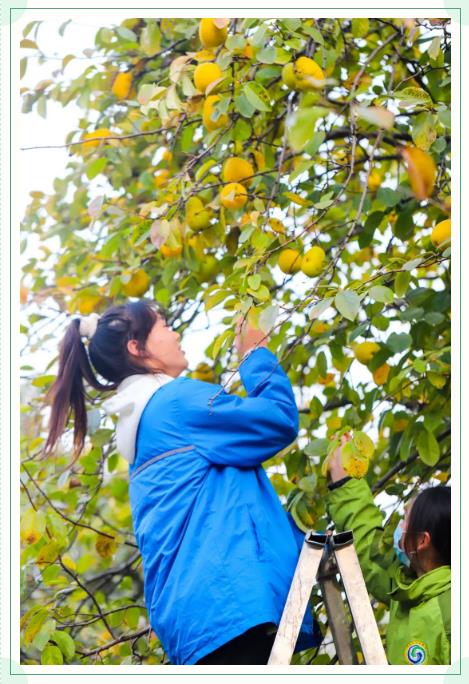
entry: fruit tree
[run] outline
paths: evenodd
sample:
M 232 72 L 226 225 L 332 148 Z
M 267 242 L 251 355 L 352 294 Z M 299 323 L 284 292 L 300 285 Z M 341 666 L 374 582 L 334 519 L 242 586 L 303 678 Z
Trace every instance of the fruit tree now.
M 71 450 L 68 442 L 54 460 L 41 458 L 47 416 L 42 400 L 54 377 L 57 338 L 70 315 L 100 312 L 129 298 L 151 297 L 166 311 L 173 326 L 189 337 L 195 317 L 211 310 L 221 312 L 222 330 L 212 338 L 193 377 L 228 384 L 238 364 L 234 352 L 235 320 L 240 314 L 270 335 L 270 346 L 290 378 L 298 398 L 301 426 L 297 442 L 265 464 L 274 488 L 301 528 L 326 529 L 324 462 L 332 439 L 347 427 L 356 435 L 346 454 L 350 473 L 366 477 L 376 494 L 386 492 L 398 506 L 426 481 L 447 482 L 450 476 L 450 24 L 445 20 L 307 18 L 133 19 L 100 28 L 82 73 L 69 81 L 66 65 L 77 56 L 67 55 L 50 78 L 22 91 L 23 111 L 46 116 L 46 103 L 75 104 L 83 111 L 63 142 L 69 154 L 66 172 L 55 180 L 52 194 L 32 190 L 22 227 L 22 251 L 32 235 L 40 248 L 25 259 L 20 293 L 26 348 L 44 344 L 53 350 L 47 369 L 23 368 L 29 376 L 22 403 L 22 655 L 24 663 L 164 663 L 165 655 L 149 625 L 143 600 L 140 558 L 132 532 L 125 463 L 115 449 L 113 423 L 99 411 L 101 397 L 90 389 L 88 447 L 70 469 Z M 42 58 L 37 21 L 24 30 L 22 75 L 33 58 Z M 330 663 L 327 648 L 294 656 L 297 663 Z M 55 332 L 43 332 L 52 310 L 58 321 Z M 321 596 L 313 595 L 317 613 L 323 619 Z M 385 608 L 377 605 L 378 621 L 385 620 Z M 230 391 L 244 393 L 239 383 L 230 383 Z

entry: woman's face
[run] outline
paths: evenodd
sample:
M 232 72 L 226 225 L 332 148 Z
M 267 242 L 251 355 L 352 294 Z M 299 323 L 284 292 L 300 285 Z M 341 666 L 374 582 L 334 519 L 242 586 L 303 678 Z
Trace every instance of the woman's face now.
M 188 362 L 179 344 L 180 334 L 176 332 L 166 324 L 165 319 L 158 315 L 157 320 L 149 334 L 145 346 L 146 350 L 150 357 L 141 359 L 141 361 L 150 371 L 161 371 L 173 377 L 177 377 L 184 370 L 188 367 Z M 136 339 L 128 341 L 128 349 L 131 354 L 138 354 Z

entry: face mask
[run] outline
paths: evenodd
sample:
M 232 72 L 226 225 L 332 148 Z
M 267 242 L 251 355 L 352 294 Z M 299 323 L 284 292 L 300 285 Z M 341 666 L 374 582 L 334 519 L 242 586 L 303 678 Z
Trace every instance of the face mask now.
M 406 553 L 400 548 L 399 543 L 401 539 L 403 532 L 403 520 L 401 520 L 395 529 L 394 534 L 394 549 L 397 557 L 401 563 L 410 568 L 410 560 Z

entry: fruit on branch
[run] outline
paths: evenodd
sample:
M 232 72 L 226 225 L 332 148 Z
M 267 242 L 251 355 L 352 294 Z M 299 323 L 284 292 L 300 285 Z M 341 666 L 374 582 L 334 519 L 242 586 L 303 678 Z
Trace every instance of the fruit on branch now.
M 369 467 L 369 463 L 374 453 L 375 449 L 373 442 L 365 432 L 356 429 L 348 441 L 342 445 L 340 455 L 341 464 L 348 476 L 358 479 L 362 478 L 367 472 Z M 336 450 L 341 444 L 341 436 L 351 431 L 348 426 L 342 429 L 329 444 L 327 454 L 321 466 L 321 474 L 326 477 Z
M 439 246 L 445 243 L 451 239 L 451 219 L 445 219 L 437 224 L 433 229 L 431 235 L 431 241 L 435 246 Z
M 195 379 L 211 383 L 214 383 L 216 379 L 214 371 L 207 362 L 199 362 L 194 371 L 190 375 Z
M 168 169 L 160 169 L 155 173 L 154 178 L 154 184 L 156 188 L 160 188 L 165 186 L 167 183 L 170 173 Z
M 223 206 L 230 209 L 241 209 L 246 203 L 248 198 L 246 190 L 240 183 L 229 183 L 223 187 L 220 193 L 220 201 Z
M 211 216 L 211 212 L 205 208 L 205 205 L 199 197 L 192 197 L 187 201 L 186 208 L 186 220 L 190 228 L 195 232 L 206 229 L 210 224 Z
M 302 258 L 300 254 L 297 250 L 290 248 L 284 248 L 280 253 L 278 261 L 278 265 L 282 272 L 289 274 L 293 274 L 298 272 L 301 268 Z
M 250 162 L 239 157 L 231 157 L 226 160 L 223 166 L 222 173 L 222 178 L 225 183 L 242 183 L 243 185 L 247 185 L 252 181 L 248 178 L 254 174 L 254 170 Z
M 194 72 L 194 84 L 197 89 L 203 93 L 204 93 L 208 86 L 215 81 L 221 78 L 223 74 L 218 64 L 211 62 L 203 62 L 197 66 Z
M 290 62 L 284 65 L 282 72 L 282 79 L 284 84 L 289 88 L 293 90 L 311 90 L 322 86 L 321 82 L 326 78 L 320 66 L 315 61 L 310 58 L 305 56 L 301 56 L 294 62 Z
M 326 257 L 324 250 L 318 246 L 314 246 L 306 252 L 303 257 L 301 263 L 301 271 L 310 277 L 317 276 L 323 270 Z
M 127 296 L 139 297 L 143 295 L 149 288 L 151 283 L 151 278 L 143 269 L 139 269 L 133 273 L 130 279 L 127 283 L 122 283 L 122 289 L 123 293 Z
M 371 361 L 373 357 L 380 349 L 380 345 L 373 341 L 365 341 L 354 346 L 354 353 L 355 357 L 358 361 L 364 365 L 366 365 Z
M 119 72 L 115 78 L 112 87 L 112 93 L 116 96 L 118 100 L 122 100 L 128 98 L 131 91 L 132 85 L 132 73 L 129 71 L 125 72 Z
M 209 95 L 205 100 L 203 105 L 202 116 L 204 126 L 206 127 L 209 132 L 217 129 L 226 127 L 229 122 L 229 118 L 227 114 L 220 114 L 216 120 L 213 117 L 215 103 L 221 99 L 218 95 Z
M 99 128 L 94 131 L 84 134 L 82 138 L 83 141 L 89 141 L 85 142 L 81 145 L 81 148 L 93 148 L 103 144 L 101 139 L 109 137 L 114 135 L 109 129 L 105 128 Z
M 226 24 L 223 28 L 219 28 L 215 23 L 215 20 L 211 18 L 202 18 L 199 24 L 199 39 L 203 46 L 207 48 L 216 47 L 222 44 L 226 40 L 228 32 L 228 28 Z

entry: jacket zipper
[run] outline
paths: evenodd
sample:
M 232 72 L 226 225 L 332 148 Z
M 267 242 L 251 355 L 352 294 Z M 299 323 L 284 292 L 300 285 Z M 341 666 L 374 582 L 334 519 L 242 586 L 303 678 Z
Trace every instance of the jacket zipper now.
M 195 449 L 195 445 L 191 445 L 182 447 L 167 451 L 152 458 L 147 461 L 141 465 L 131 474 L 130 479 L 132 479 L 139 473 L 143 470 L 148 467 L 152 464 L 158 461 L 174 454 L 189 451 Z

